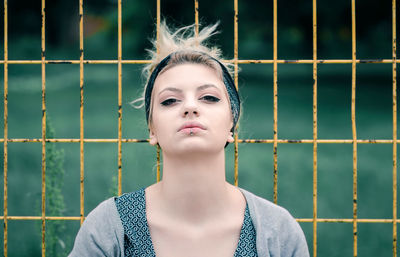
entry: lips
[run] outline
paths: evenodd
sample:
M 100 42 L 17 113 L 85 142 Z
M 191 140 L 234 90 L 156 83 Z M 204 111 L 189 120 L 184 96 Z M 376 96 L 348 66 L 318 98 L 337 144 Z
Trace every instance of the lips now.
M 186 122 L 177 130 L 179 131 L 191 129 L 195 129 L 196 130 L 200 129 L 205 130 L 205 128 L 201 123 L 195 122 Z

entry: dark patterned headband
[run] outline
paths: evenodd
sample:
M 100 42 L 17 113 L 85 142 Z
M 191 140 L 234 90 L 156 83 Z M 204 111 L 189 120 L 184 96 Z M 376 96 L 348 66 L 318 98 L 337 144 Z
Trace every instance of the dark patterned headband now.
M 229 73 L 226 67 L 220 62 L 216 59 L 204 53 L 200 52 L 200 54 L 209 56 L 213 60 L 217 62 L 220 66 L 222 70 L 223 76 L 223 81 L 226 87 L 229 97 L 231 108 L 232 115 L 233 119 L 233 126 L 231 130 L 233 133 L 237 122 L 239 118 L 240 110 L 240 99 L 234 83 L 232 78 Z M 154 83 L 159 73 L 164 69 L 171 59 L 171 55 L 177 53 L 175 52 L 169 55 L 162 60 L 155 68 L 152 72 L 148 81 L 145 93 L 145 107 L 147 124 L 149 121 L 149 116 L 151 100 L 152 91 L 154 86 Z

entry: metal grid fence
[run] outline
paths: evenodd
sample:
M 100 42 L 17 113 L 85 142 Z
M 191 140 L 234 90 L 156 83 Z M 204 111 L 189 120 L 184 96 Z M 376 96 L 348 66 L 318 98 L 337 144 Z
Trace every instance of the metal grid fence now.
M 234 59 L 224 61 L 234 63 L 234 83 L 238 86 L 238 64 L 273 64 L 273 139 L 239 139 L 237 133 L 235 137 L 234 150 L 234 183 L 238 186 L 238 143 L 258 143 L 273 144 L 273 172 L 274 176 L 273 201 L 277 202 L 278 192 L 277 188 L 278 174 L 277 149 L 279 144 L 313 144 L 313 218 L 296 218 L 300 222 L 313 223 L 313 233 L 312 256 L 317 257 L 317 229 L 318 223 L 353 223 L 353 256 L 357 256 L 357 223 L 391 223 L 393 227 L 393 256 L 397 256 L 397 182 L 397 120 L 397 97 L 396 66 L 398 62 L 396 54 L 396 0 L 392 0 L 392 59 L 368 60 L 357 59 L 356 52 L 356 17 L 355 0 L 351 0 L 352 20 L 352 59 L 322 60 L 317 58 L 317 0 L 312 0 L 313 8 L 313 60 L 286 60 L 278 59 L 277 50 L 277 13 L 278 5 L 277 0 L 273 0 L 273 60 L 238 60 L 238 0 L 233 0 L 234 6 L 234 15 L 233 19 L 234 29 Z M 118 144 L 118 194 L 121 194 L 121 175 L 122 157 L 121 144 L 126 143 L 143 143 L 149 140 L 122 138 L 122 64 L 145 64 L 147 60 L 122 60 L 122 0 L 118 0 L 118 60 L 85 60 L 84 55 L 83 26 L 84 15 L 83 0 L 79 0 L 79 28 L 80 56 L 79 60 L 46 60 L 45 28 L 46 23 L 45 0 L 42 0 L 41 55 L 41 60 L 8 60 L 8 15 L 7 0 L 4 0 L 4 60 L 0 60 L 4 67 L 4 137 L 0 141 L 4 146 L 4 214 L 0 217 L 4 222 L 4 256 L 8 256 L 8 220 L 40 220 L 42 231 L 42 256 L 46 255 L 45 233 L 46 221 L 51 220 L 76 220 L 82 223 L 85 217 L 84 208 L 85 179 L 84 174 L 84 142 L 106 142 Z M 362 140 L 357 138 L 355 109 L 356 91 L 356 66 L 360 63 L 392 63 L 393 138 L 389 140 Z M 393 144 L 393 219 L 359 219 L 357 215 L 357 144 Z M 353 148 L 353 218 L 347 219 L 335 219 L 319 218 L 317 214 L 317 178 L 318 174 L 317 163 L 317 150 L 318 144 L 352 144 Z M 278 104 L 278 65 L 283 63 L 308 64 L 313 64 L 313 138 L 300 140 L 278 139 Z M 317 114 L 317 83 L 318 79 L 317 66 L 322 63 L 327 64 L 352 64 L 352 84 L 351 105 L 352 139 L 339 140 L 327 139 L 318 139 Z M 88 139 L 84 137 L 84 64 L 118 64 L 118 138 L 110 139 Z M 80 69 L 80 137 L 69 139 L 46 139 L 46 82 L 45 77 L 47 64 L 66 64 L 79 65 Z M 74 143 L 79 143 L 80 147 L 80 216 L 59 217 L 47 216 L 45 211 L 46 195 L 45 187 L 46 175 L 46 146 L 47 142 Z M 42 146 L 42 173 L 41 216 L 9 216 L 7 207 L 8 199 L 8 177 L 7 173 L 8 143 L 22 143 L 40 142 Z M 42 138 L 8 138 L 8 65 L 17 65 L 24 64 L 41 65 L 42 77 Z M 196 26 L 199 22 L 198 0 L 194 0 L 194 15 Z M 160 148 L 157 152 L 157 181 L 160 181 Z M 157 0 L 157 27 L 160 23 L 160 0 Z M 195 30 L 198 34 L 198 25 Z

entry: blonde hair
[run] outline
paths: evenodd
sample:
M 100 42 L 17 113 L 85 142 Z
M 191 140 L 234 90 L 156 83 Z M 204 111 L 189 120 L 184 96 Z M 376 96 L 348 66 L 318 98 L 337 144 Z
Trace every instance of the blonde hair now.
M 150 58 L 150 63 L 145 65 L 142 72 L 146 82 L 143 91 L 142 97 L 131 102 L 132 105 L 137 108 L 141 108 L 144 104 L 146 88 L 151 74 L 157 65 L 165 58 L 171 54 L 171 59 L 163 70 L 164 71 L 179 64 L 186 63 L 196 63 L 205 65 L 217 71 L 218 75 L 219 73 L 222 79 L 222 71 L 220 66 L 216 60 L 222 61 L 222 52 L 218 47 L 206 45 L 206 42 L 210 37 L 218 33 L 216 29 L 219 23 L 218 22 L 213 25 L 207 26 L 201 29 L 197 35 L 195 31 L 196 25 L 194 24 L 173 30 L 167 26 L 165 21 L 162 21 L 159 28 L 159 40 L 155 39 L 151 40 L 154 49 L 146 49 Z M 224 64 L 230 74 L 232 74 L 232 64 Z M 139 106 L 135 104 L 141 102 Z

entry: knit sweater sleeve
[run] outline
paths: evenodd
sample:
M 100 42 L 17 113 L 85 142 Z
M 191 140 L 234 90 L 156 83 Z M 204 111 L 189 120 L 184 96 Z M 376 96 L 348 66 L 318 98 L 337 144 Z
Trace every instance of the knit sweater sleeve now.
M 303 231 L 298 223 L 287 210 L 267 200 L 257 196 L 252 193 L 240 188 L 240 189 L 245 197 L 249 207 L 251 217 L 256 230 L 256 240 L 258 256 L 261 257 L 309 257 L 309 252 L 306 240 Z
M 124 243 L 124 236 L 123 227 L 117 210 L 115 205 L 114 198 L 111 198 L 100 203 L 93 211 L 91 211 L 83 223 L 76 237 L 73 249 L 69 255 L 69 257 L 84 257 L 86 256 L 101 257 L 105 256 L 110 257 L 123 257 L 124 253 L 123 249 Z
M 279 243 L 280 247 L 280 256 L 305 257 L 309 257 L 309 252 L 306 240 L 303 232 L 300 226 L 296 220 L 284 209 L 285 214 L 281 215 L 284 217 L 279 221 L 279 226 L 278 231 L 280 231 Z

